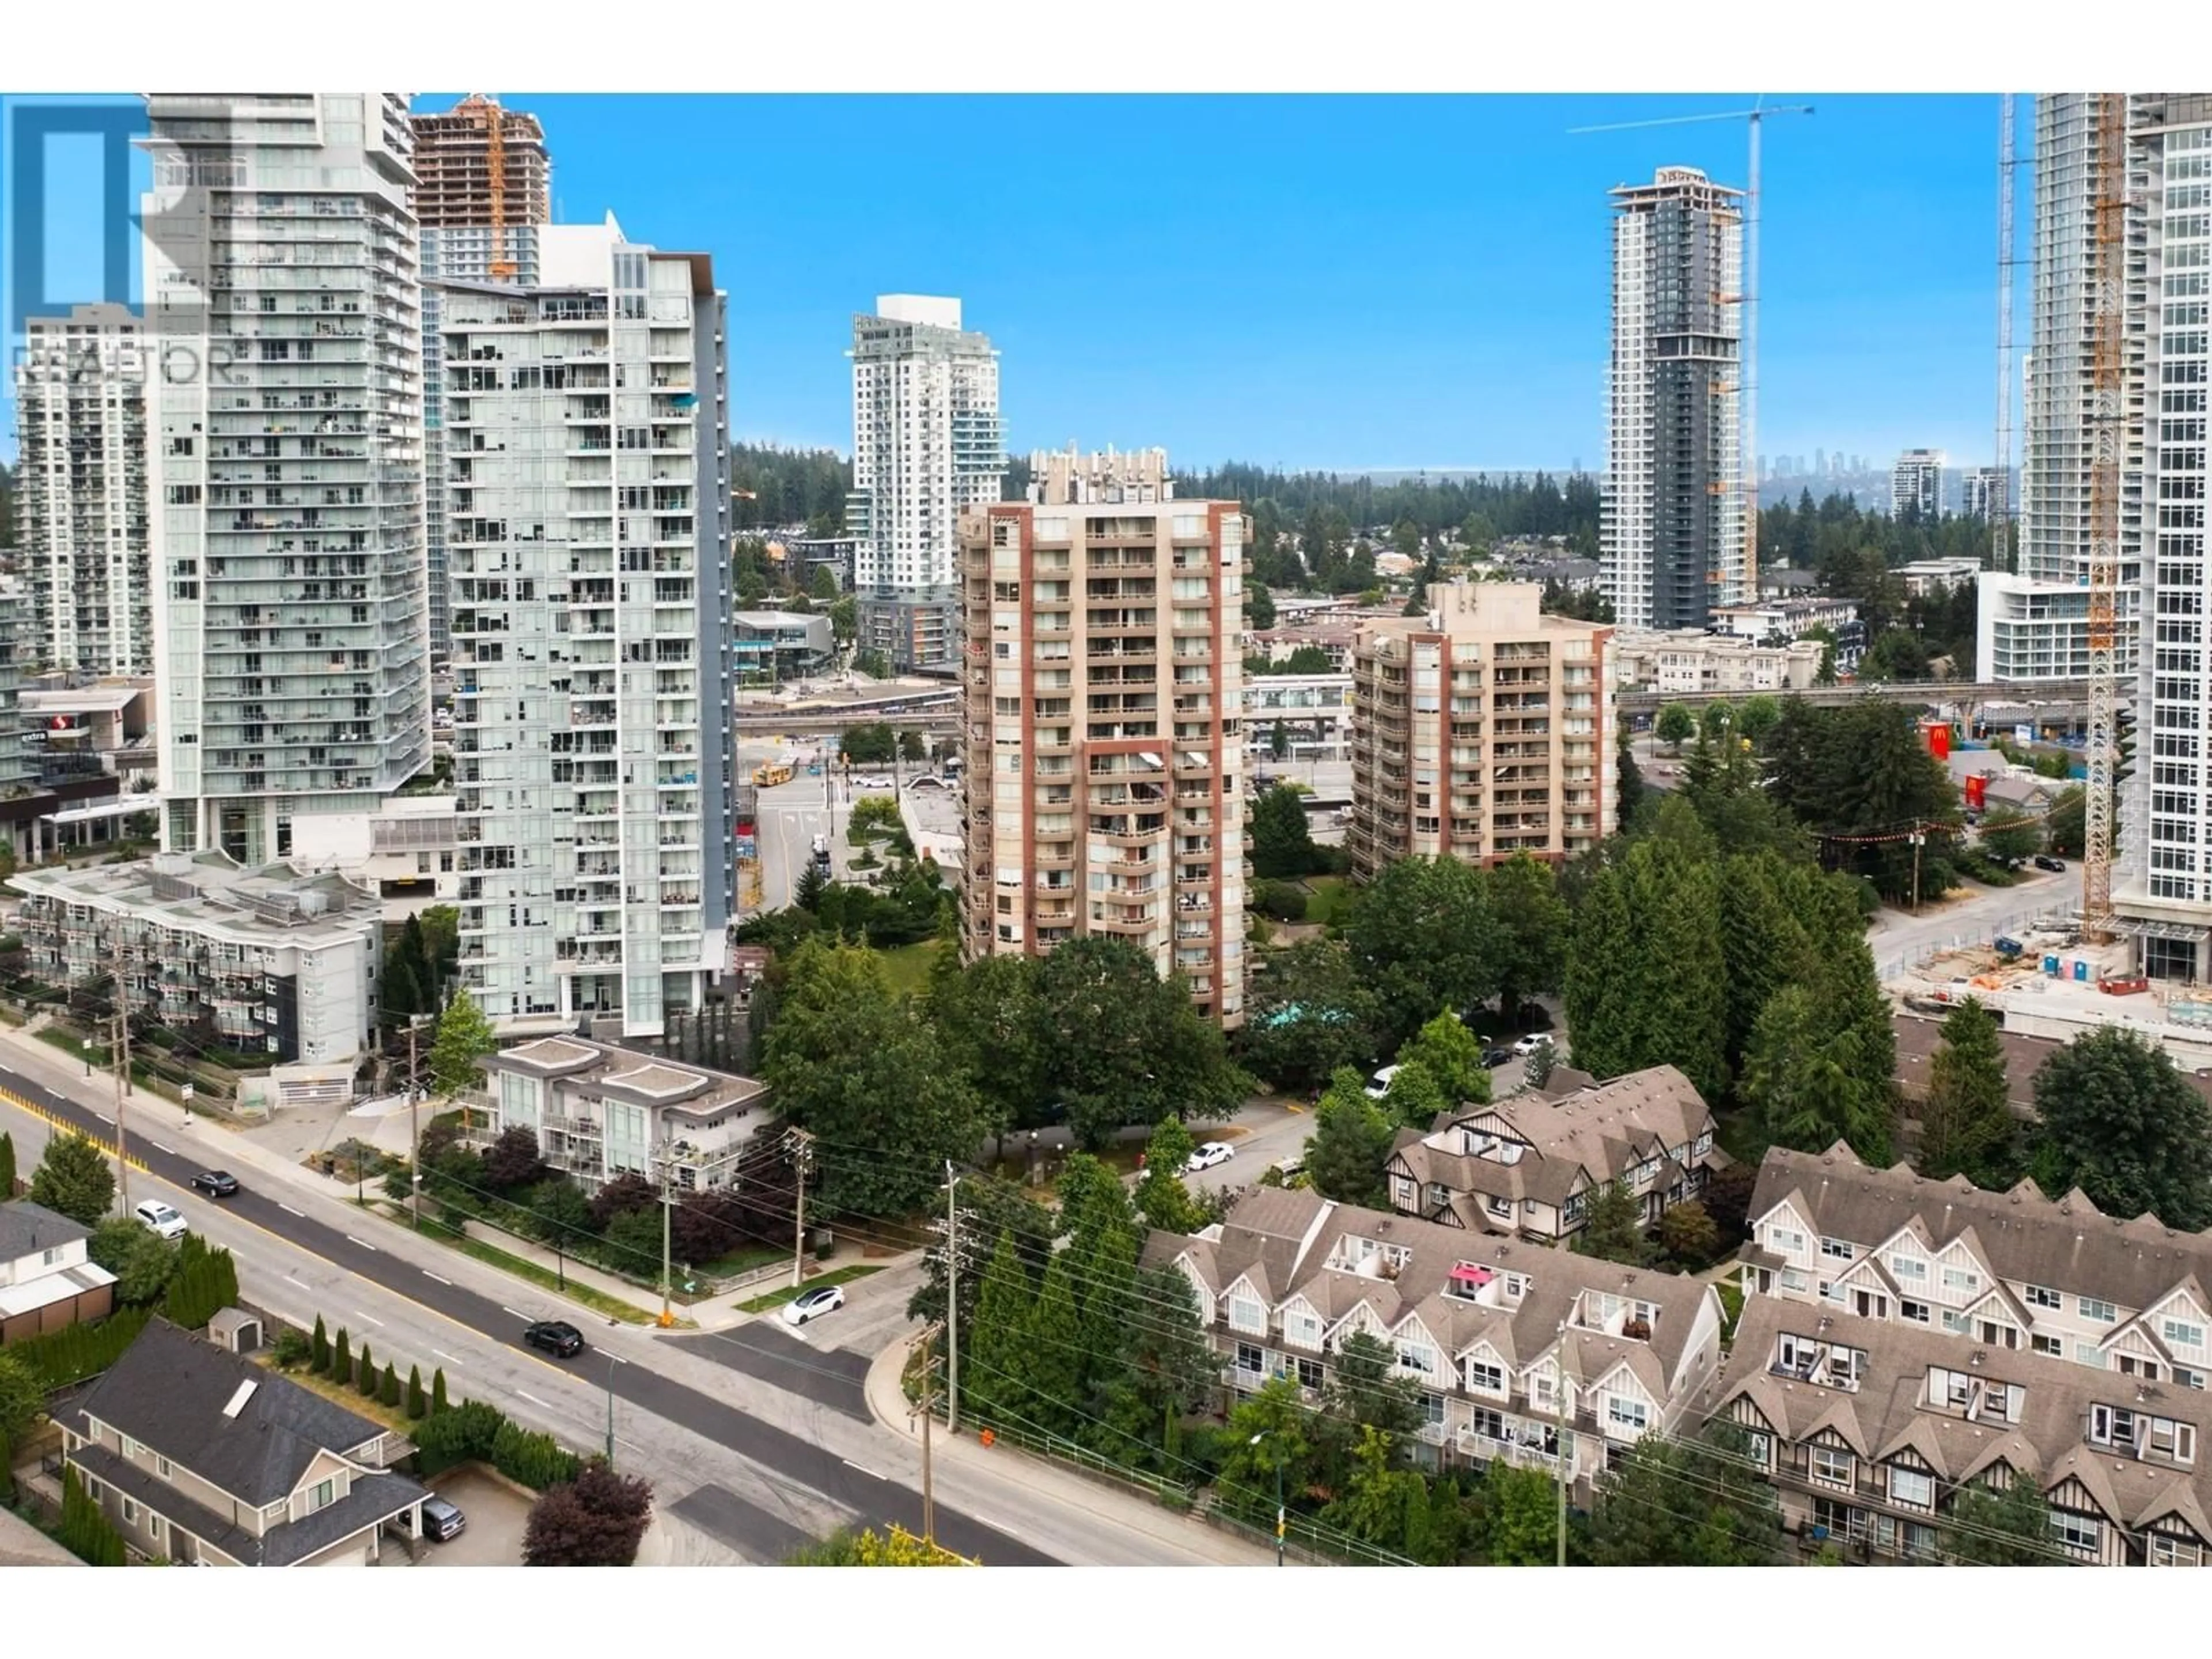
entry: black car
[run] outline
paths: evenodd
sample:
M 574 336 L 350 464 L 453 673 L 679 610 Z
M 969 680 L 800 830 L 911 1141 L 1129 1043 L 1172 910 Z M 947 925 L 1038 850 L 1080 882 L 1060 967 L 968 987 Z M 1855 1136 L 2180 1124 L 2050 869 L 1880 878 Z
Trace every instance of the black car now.
M 444 1498 L 434 1495 L 426 1498 L 422 1504 L 422 1534 L 430 1540 L 441 1542 L 452 1539 L 465 1529 L 466 1523 L 465 1514 L 459 1508 Z
M 2067 866 L 2062 860 L 2045 854 L 2039 854 L 2033 857 L 2033 863 L 2037 869 L 2046 872 L 2063 873 Z
M 190 1187 L 213 1198 L 226 1198 L 235 1195 L 240 1190 L 240 1183 L 234 1176 L 227 1171 L 213 1170 L 198 1173 L 191 1178 Z
M 580 1331 L 574 1326 L 565 1322 L 536 1322 L 526 1328 L 523 1339 L 527 1344 L 562 1358 L 569 1358 L 581 1352 L 586 1346 Z
M 1507 1064 L 1516 1057 L 1510 1047 L 1492 1045 L 1485 1048 L 1482 1056 L 1482 1062 L 1486 1068 L 1495 1068 Z

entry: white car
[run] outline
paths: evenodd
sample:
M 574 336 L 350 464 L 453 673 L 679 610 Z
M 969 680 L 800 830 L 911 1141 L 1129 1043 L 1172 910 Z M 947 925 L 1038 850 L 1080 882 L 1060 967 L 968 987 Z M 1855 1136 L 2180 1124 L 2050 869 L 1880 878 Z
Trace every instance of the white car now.
M 146 1200 L 134 1206 L 133 1216 L 166 1241 L 182 1237 L 189 1230 L 184 1217 L 168 1204 L 157 1200 Z
M 1512 1051 L 1515 1055 L 1524 1058 L 1533 1054 L 1540 1049 L 1552 1046 L 1552 1038 L 1547 1035 L 1538 1033 L 1522 1036 L 1512 1045 Z
M 1235 1156 L 1233 1147 L 1220 1142 L 1207 1142 L 1196 1147 L 1187 1161 L 1186 1172 L 1195 1173 L 1216 1167 L 1231 1160 Z
M 801 1327 L 813 1319 L 842 1308 L 845 1303 L 845 1294 L 842 1286 L 830 1285 L 806 1291 L 786 1305 L 783 1315 L 786 1322 L 794 1327 Z
M 886 776 L 872 775 L 855 776 L 852 781 L 852 787 L 856 789 L 888 789 L 892 787 L 891 780 Z

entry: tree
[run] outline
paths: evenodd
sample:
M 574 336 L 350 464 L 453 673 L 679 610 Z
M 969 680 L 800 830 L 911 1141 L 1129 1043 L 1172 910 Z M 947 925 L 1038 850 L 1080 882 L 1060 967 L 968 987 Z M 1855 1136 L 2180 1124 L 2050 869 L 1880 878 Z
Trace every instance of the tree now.
M 1255 631 L 1266 631 L 1273 629 L 1276 622 L 1276 610 L 1271 592 L 1266 585 L 1257 580 L 1250 580 L 1246 583 L 1246 605 L 1249 626 Z
M 1781 702 L 1771 694 L 1760 693 L 1748 697 L 1735 713 L 1735 729 L 1739 735 L 1756 746 L 1780 719 Z
M 517 1125 L 504 1129 L 484 1152 L 483 1177 L 488 1185 L 502 1192 L 534 1183 L 542 1179 L 544 1167 L 535 1133 L 526 1126 Z
M 1453 1104 L 1429 1067 L 1417 1060 L 1400 1062 L 1387 1088 L 1382 1104 L 1383 1115 L 1395 1128 L 1400 1126 L 1427 1131 Z
M 418 1365 L 410 1365 L 410 1370 L 405 1387 L 405 1411 L 410 1420 L 420 1420 L 427 1415 L 429 1408 L 425 1395 Z
M 340 1328 L 336 1339 L 330 1375 L 334 1381 L 342 1386 L 350 1384 L 355 1379 L 355 1367 L 348 1333 L 345 1328 Z
M 657 1188 L 640 1174 L 626 1171 L 602 1185 L 588 1201 L 589 1222 L 593 1231 L 604 1231 L 612 1219 L 620 1214 L 652 1208 L 660 1201 Z
M 837 575 L 827 563 L 815 566 L 809 585 L 809 594 L 815 601 L 832 605 L 840 596 Z
M 1770 1144 L 1815 1152 L 1844 1139 L 1868 1164 L 1883 1168 L 1889 1163 L 1891 1088 L 1889 1078 L 1869 1060 L 1861 1032 L 1838 1024 L 1818 993 L 1806 985 L 1790 985 L 1776 994 L 1756 1024 L 1746 1054 L 1741 1092 Z
M 178 1263 L 178 1248 L 133 1216 L 105 1218 L 99 1222 L 88 1245 L 88 1255 L 94 1263 L 117 1276 L 115 1300 L 125 1306 L 148 1305 L 159 1301 L 167 1290 Z
M 478 1058 L 496 1049 L 496 1039 L 490 1024 L 465 988 L 457 989 L 438 1019 L 428 1061 L 433 1086 L 447 1097 L 482 1087 L 483 1078 Z
M 1498 990 L 1503 948 L 1486 884 L 1481 873 L 1459 860 L 1413 857 L 1387 865 L 1355 901 L 1343 931 L 1352 968 L 1376 1000 L 1383 1046 L 1393 1050 L 1439 1008 L 1466 1010 L 1487 1001 Z
M 1287 729 L 1283 720 L 1279 716 L 1272 722 L 1268 738 L 1270 756 L 1274 760 L 1280 761 L 1285 758 L 1289 752 L 1290 744 Z
M 1310 1486 L 1316 1450 L 1310 1436 L 1325 1425 L 1327 1419 L 1311 1413 L 1299 1401 L 1294 1382 L 1274 1376 L 1232 1407 L 1221 1441 L 1229 1449 L 1215 1481 L 1224 1507 L 1245 1516 L 1272 1515 L 1280 1492 L 1287 1506 Z
M 75 1133 L 56 1135 L 49 1139 L 39 1165 L 33 1170 L 27 1194 L 31 1200 L 89 1228 L 96 1225 L 106 1214 L 114 1200 L 115 1177 L 104 1153 L 89 1139 Z
M 1369 1425 L 1361 1425 L 1350 1453 L 1350 1474 L 1340 1496 L 1323 1509 L 1320 1520 L 1370 1544 L 1395 1553 L 1413 1554 L 1408 1534 L 1414 1516 L 1421 1514 L 1424 1534 L 1428 1497 L 1426 1479 L 1416 1471 L 1402 1467 L 1391 1436 Z
M 433 1416 L 450 1409 L 446 1382 L 441 1367 L 434 1370 L 431 1390 L 430 1410 Z
M 816 1199 L 820 1214 L 904 1215 L 932 1201 L 947 1159 L 964 1164 L 975 1158 L 985 1137 L 982 1109 L 962 1066 L 951 1063 L 936 1032 L 889 988 L 881 957 L 861 945 L 830 945 L 811 937 L 802 942 L 787 963 L 778 1016 L 765 1041 L 761 1069 L 787 1122 L 812 1132 L 832 1150 L 820 1159 Z
M 2001 803 L 1987 808 L 1978 830 L 1980 849 L 1987 858 L 2008 869 L 2016 867 L 2039 851 L 2045 835 L 2038 823 L 2014 806 Z
M 1501 1458 L 1492 1462 L 1481 1492 L 1486 1516 L 1486 1555 L 1490 1565 L 1502 1566 L 1549 1566 L 1557 1562 L 1559 1523 L 1554 1480 L 1539 1470 L 1513 1467 Z
M 380 1404 L 388 1408 L 398 1408 L 402 1403 L 402 1386 L 392 1364 L 387 1360 L 383 1368 L 378 1390 L 378 1397 Z
M 331 1368 L 332 1351 L 323 1316 L 318 1313 L 311 1340 L 311 1369 L 315 1375 L 328 1375 Z
M 1384 1168 L 1395 1141 L 1395 1127 L 1384 1112 L 1364 1095 L 1359 1075 L 1347 1068 L 1338 1071 L 1316 1112 L 1316 1131 L 1307 1142 L 1305 1163 L 1314 1189 L 1339 1202 L 1370 1207 L 1386 1207 L 1389 1193 Z
M 831 883 L 831 877 L 819 860 L 810 857 L 804 864 L 793 892 L 793 902 L 796 908 L 811 915 L 817 915 L 821 909 L 822 901 Z
M 6 1202 L 15 1198 L 17 1176 L 15 1148 L 10 1133 L 0 1131 L 0 1202 Z
M 1491 908 L 1498 929 L 1498 977 L 1500 1014 L 1509 1024 L 1517 1023 L 1521 1001 L 1532 994 L 1557 992 L 1561 988 L 1571 919 L 1551 865 L 1520 853 L 1490 867 L 1486 875 Z
M 1144 1173 L 1135 1189 L 1135 1205 L 1147 1224 L 1157 1231 L 1188 1234 L 1202 1224 L 1199 1212 L 1181 1176 L 1195 1144 L 1181 1121 L 1169 1117 L 1156 1126 L 1146 1147 Z
M 2005 1487 L 1996 1492 L 1978 1482 L 1961 1488 L 1954 1499 L 1947 1524 L 1942 1530 L 1943 1554 L 1963 1564 L 2000 1565 L 2050 1565 L 2066 1559 L 2051 1540 L 2049 1505 L 2031 1475 L 2014 1471 Z
M 1426 1023 L 1397 1053 L 1396 1060 L 1401 1066 L 1414 1066 L 1425 1071 L 1440 1091 L 1446 1110 L 1464 1104 L 1485 1104 L 1491 1099 L 1491 1074 L 1484 1061 L 1484 1046 L 1455 1012 L 1447 1008 Z M 1392 1093 L 1395 1097 L 1397 1081 L 1407 1075 L 1402 1069 L 1393 1080 Z
M 1607 1566 L 1747 1566 L 1779 1565 L 1784 1559 L 1781 1516 L 1774 1490 L 1750 1464 L 1744 1433 L 1730 1423 L 1716 1422 L 1699 1440 L 1676 1439 L 1656 1432 L 1639 1438 L 1626 1455 L 1599 1476 L 1589 1545 L 1594 1563 Z
M 1720 1251 L 1720 1230 L 1703 1204 L 1696 1200 L 1688 1200 L 1668 1207 L 1662 1215 L 1658 1231 L 1662 1245 L 1675 1261 L 1698 1270 L 1713 1261 Z
M 1660 709 L 1652 729 L 1656 738 L 1668 744 L 1674 752 L 1679 753 L 1682 744 L 1698 733 L 1699 725 L 1697 716 L 1686 705 L 1671 702 Z
M 1310 835 L 1303 795 L 1280 782 L 1263 793 L 1252 809 L 1251 824 L 1253 841 L 1252 869 L 1256 876 L 1267 879 L 1299 878 L 1316 869 L 1317 853 Z
M 2061 1194 L 2078 1186 L 2101 1212 L 2130 1218 L 2148 1212 L 2177 1231 L 2197 1231 L 2212 1224 L 2212 1109 L 2178 1070 L 2165 1048 L 2122 1027 L 2103 1026 L 2087 1032 L 2044 1061 L 2033 1081 L 2038 1120 L 2027 1139 L 2032 1175 L 2047 1193 Z
M 352 1381 L 356 1392 L 367 1396 L 374 1396 L 377 1389 L 377 1376 L 370 1344 L 365 1340 L 356 1358 Z
M 961 1067 L 975 1092 L 988 1132 L 1001 1137 L 1007 1130 L 1041 1127 L 1048 1121 L 1047 1059 L 1042 1045 L 1042 1017 L 1038 997 L 1038 958 L 1024 955 L 988 955 L 961 965 L 957 936 L 945 939 L 925 995 L 924 1011 L 948 1058 Z
M 982 1425 L 1005 1420 L 1006 1412 L 1025 1417 L 1030 1415 L 1021 1389 L 1020 1364 L 1028 1311 L 1034 1292 L 1029 1268 L 1024 1265 L 1012 1229 L 1001 1232 L 988 1259 L 974 1311 L 965 1328 L 965 1356 L 962 1387 L 971 1420 Z
M 2048 810 L 2045 823 L 2047 845 L 2052 853 L 2065 857 L 2081 857 L 2085 842 L 2086 795 L 2081 787 L 2075 786 L 2059 791 Z
M 2007 1186 L 2015 1171 L 2019 1127 L 2008 1107 L 2010 1091 L 1996 1019 L 1978 1000 L 1969 998 L 1946 1015 L 1942 1028 L 1942 1044 L 1932 1060 L 1926 1096 L 1922 1104 L 1918 1169 L 1929 1179 L 1941 1181 L 1962 1173 L 1985 1188 Z
M 1243 1061 L 1281 1090 L 1297 1091 L 1318 1085 L 1339 1067 L 1367 1060 L 1380 1050 L 1376 1032 L 1380 1012 L 1376 999 L 1354 970 L 1348 948 L 1341 939 L 1304 939 L 1268 957 L 1266 973 L 1254 975 L 1241 1042 Z M 1027 958 L 1001 957 L 986 961 L 1020 961 Z
M 0 1445 L 12 1446 L 33 1424 L 46 1405 L 46 1388 L 37 1367 L 28 1359 L 14 1352 L 0 1349 Z
M 1644 1266 L 1652 1254 L 1644 1228 L 1642 1203 L 1623 1182 L 1609 1182 L 1598 1188 L 1590 1199 L 1584 1224 L 1572 1240 L 1575 1253 L 1632 1266 Z
M 1726 969 L 1721 946 L 1721 896 L 1712 844 L 1688 801 L 1670 799 L 1662 808 L 1655 833 L 1633 842 L 1620 860 L 1594 876 L 1574 916 L 1565 984 L 1567 1019 L 1578 1067 L 1602 1079 L 1666 1063 L 1677 1066 L 1707 1099 L 1717 1098 L 1725 1084 Z
M 405 956 L 396 956 L 387 963 L 379 985 L 378 1006 L 386 1024 L 404 1024 L 408 1018 L 422 1010 L 423 1001 L 412 963 Z
M 550 1488 L 532 1508 L 526 1523 L 522 1560 L 526 1566 L 631 1566 L 651 1517 L 652 1490 L 644 1480 L 618 1474 L 602 1459 L 595 1458 L 585 1465 L 574 1481 Z

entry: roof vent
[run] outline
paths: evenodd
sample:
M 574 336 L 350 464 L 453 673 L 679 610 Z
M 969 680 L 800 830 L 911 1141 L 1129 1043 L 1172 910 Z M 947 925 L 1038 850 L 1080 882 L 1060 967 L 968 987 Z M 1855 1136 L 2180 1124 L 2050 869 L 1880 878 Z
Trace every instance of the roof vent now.
M 240 1382 L 222 1413 L 228 1419 L 235 1419 L 253 1395 L 258 1386 L 258 1382 L 250 1379 Z

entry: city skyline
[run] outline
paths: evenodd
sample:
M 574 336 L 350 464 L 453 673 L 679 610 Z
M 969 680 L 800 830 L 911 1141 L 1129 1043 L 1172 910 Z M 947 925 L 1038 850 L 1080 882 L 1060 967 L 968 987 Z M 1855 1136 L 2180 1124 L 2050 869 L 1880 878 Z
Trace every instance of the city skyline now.
M 502 100 L 544 122 L 556 222 L 594 223 L 611 209 L 658 246 L 699 248 L 732 276 L 732 438 L 849 451 L 849 386 L 842 362 L 854 319 L 885 291 L 956 295 L 1005 356 L 1005 424 L 1012 453 L 1068 440 L 1165 447 L 1194 467 L 1222 459 L 1351 471 L 1597 468 L 1603 451 L 1609 188 L 1666 165 L 1696 166 L 1729 186 L 1745 182 L 1743 130 L 1731 122 L 1569 137 L 1574 125 L 1745 107 L 1741 96 L 995 98 L 988 146 L 951 143 L 977 123 L 977 100 L 960 98 L 540 95 L 511 91 Z M 1903 95 L 1826 98 L 1766 145 L 1760 448 L 1770 453 L 1838 448 L 1876 458 L 1929 444 L 1969 462 L 1990 459 L 1989 351 L 1994 341 L 1995 97 Z M 1165 258 L 1094 257 L 1094 206 L 1138 171 L 1187 179 L 1195 166 L 1233 183 L 1226 219 L 1209 188 L 1168 191 L 1152 216 Z M 866 216 L 848 208 L 881 153 L 956 152 L 945 191 L 884 200 Z M 1193 365 L 1236 377 L 1245 394 L 1222 404 L 1175 398 L 1166 391 Z M 770 152 L 799 164 L 751 170 L 647 165 L 643 145 L 659 156 Z M 82 156 L 49 162 L 51 200 L 91 200 Z M 81 244 L 89 299 L 94 236 L 57 234 L 58 291 Z M 1447 154 L 1512 158 L 1466 181 L 1436 167 Z M 978 201 L 1001 233 L 977 238 L 945 200 Z M 458 94 L 416 95 L 417 114 L 452 108 Z M 0 453 L 14 452 L 13 404 L 0 417 Z

